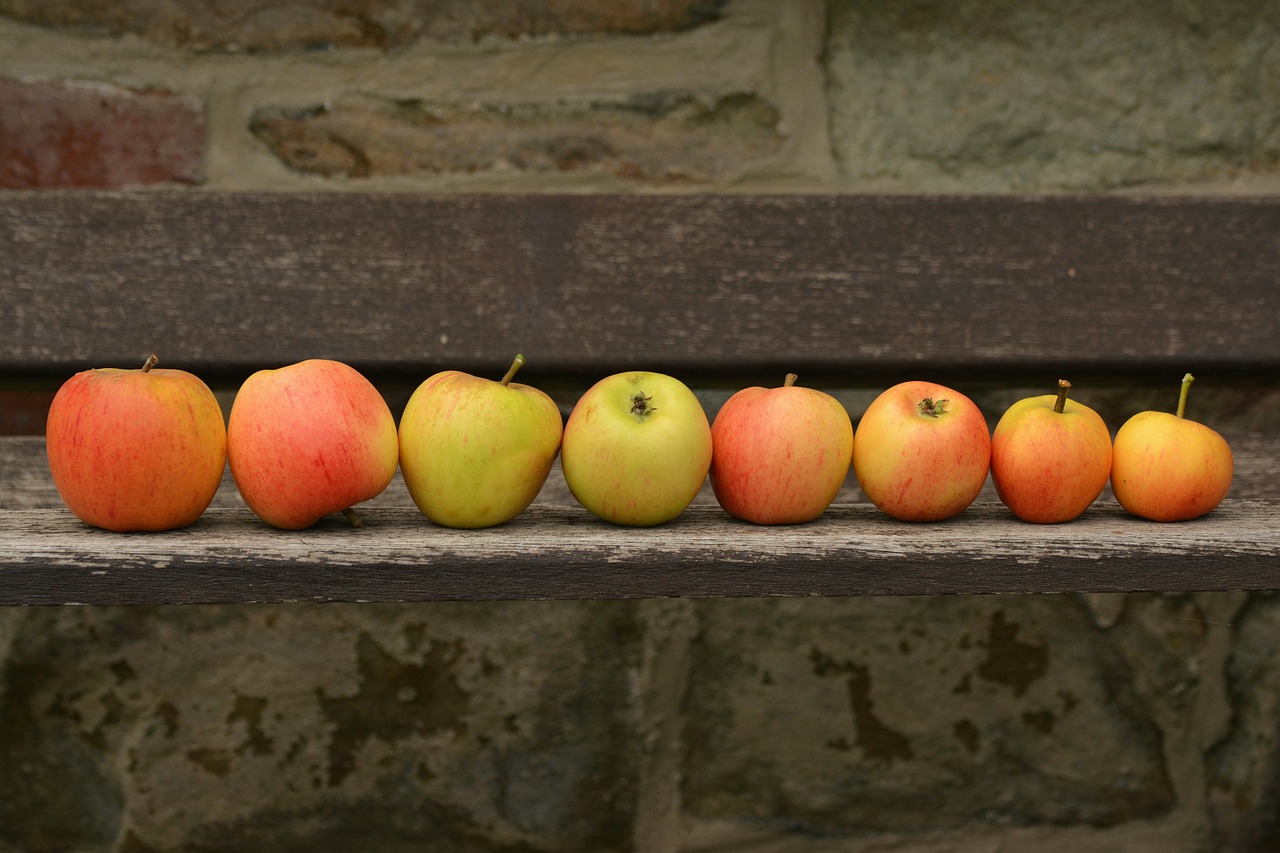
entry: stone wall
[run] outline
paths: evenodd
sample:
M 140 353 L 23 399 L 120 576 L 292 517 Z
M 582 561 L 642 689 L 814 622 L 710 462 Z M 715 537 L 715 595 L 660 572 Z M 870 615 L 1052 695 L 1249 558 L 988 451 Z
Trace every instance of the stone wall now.
M 123 185 L 181 182 L 217 189 L 737 191 L 797 190 L 944 192 L 1144 189 L 1253 192 L 1276 189 L 1280 156 L 1280 15 L 1272 5 L 1251 0 L 1135 0 L 1114 7 L 1085 0 L 994 0 L 875 2 L 633 0 L 536 2 L 380 0 L 197 3 L 193 0 L 125 0 L 111 4 L 60 0 L 0 0 L 0 186 Z
M 1280 774 L 1280 603 L 1273 595 L 968 597 L 911 599 L 15 609 L 0 612 L 0 850 L 788 850 L 811 851 L 1258 849 L 1275 844 Z M 216 190 L 692 192 L 1280 192 L 1280 6 L 1241 0 L 846 2 L 640 0 L 260 2 L 0 0 L 0 188 L 175 186 Z M 1213 409 L 1219 428 L 1278 429 L 1277 401 L 1246 407 L 1227 398 Z

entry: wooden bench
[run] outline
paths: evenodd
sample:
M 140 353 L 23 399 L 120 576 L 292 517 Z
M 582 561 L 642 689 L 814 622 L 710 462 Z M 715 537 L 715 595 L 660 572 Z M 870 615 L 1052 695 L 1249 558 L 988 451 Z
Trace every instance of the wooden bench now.
M 0 389 L 47 394 L 80 368 L 139 364 L 149 351 L 229 392 L 252 370 L 316 356 L 345 360 L 374 380 L 397 409 L 420 380 L 444 367 L 500 375 L 516 350 L 530 358 L 520 378 L 553 393 L 567 412 L 582 389 L 609 373 L 634 367 L 668 372 L 715 397 L 749 384 L 777 384 L 788 370 L 813 387 L 875 390 L 907 378 L 931 378 L 964 390 L 1006 382 L 1047 389 L 1061 374 L 1076 383 L 1078 400 L 1120 379 L 1161 389 L 1171 408 L 1182 372 L 1197 373 L 1196 395 L 1215 386 L 1274 396 L 1280 386 L 1280 199 L 1079 197 L 461 196 L 51 192 L 0 194 Z M 1226 504 L 1200 521 L 1160 525 L 1129 517 L 1108 497 L 1071 525 L 1035 526 L 1019 522 L 986 491 L 977 505 L 949 522 L 917 526 L 892 521 L 861 500 L 853 481 L 824 518 L 810 525 L 769 529 L 733 521 L 705 493 L 678 521 L 641 531 L 601 523 L 574 504 L 556 471 L 531 510 L 504 527 L 466 533 L 434 527 L 413 508 L 400 482 L 367 507 L 365 526 L 353 530 L 339 517 L 297 534 L 269 529 L 240 503 L 228 478 L 206 516 L 185 531 L 124 536 L 86 528 L 60 506 L 38 437 L 0 438 L 0 605 L 718 596 L 811 596 L 1257 589 L 1280 589 L 1280 434 L 1266 426 L 1227 433 L 1236 455 L 1236 482 Z

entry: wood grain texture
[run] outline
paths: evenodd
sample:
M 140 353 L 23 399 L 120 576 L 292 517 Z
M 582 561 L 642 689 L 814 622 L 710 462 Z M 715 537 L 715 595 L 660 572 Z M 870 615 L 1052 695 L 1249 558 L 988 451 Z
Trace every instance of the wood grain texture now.
M 89 366 L 134 364 L 154 349 L 171 366 L 238 372 L 318 356 L 342 359 L 367 370 L 404 370 L 419 376 L 442 366 L 500 372 L 517 349 L 530 357 L 530 376 L 644 367 L 689 375 L 733 376 L 785 370 L 843 372 L 929 367 L 988 372 L 1056 368 L 1270 368 L 1280 364 L 1280 199 L 1091 197 L 667 196 L 468 196 L 58 192 L 0 194 L 0 296 L 7 332 L 0 340 L 0 373 L 59 375 Z
M 1280 586 L 1280 533 L 1275 502 L 1229 501 L 1206 518 L 1173 526 L 1132 519 L 1115 506 L 1099 506 L 1069 525 L 1039 526 L 1020 523 L 998 504 L 979 504 L 946 523 L 923 525 L 894 522 L 866 505 L 838 505 L 816 523 L 791 527 L 760 527 L 730 520 L 717 507 L 693 507 L 673 523 L 652 529 L 621 528 L 599 521 L 577 508 L 532 508 L 507 526 L 481 531 L 455 531 L 434 527 L 409 507 L 370 510 L 361 529 L 350 528 L 338 515 L 305 532 L 276 532 L 244 510 L 211 510 L 191 528 L 162 534 L 123 535 L 88 529 L 64 512 L 15 510 L 0 517 L 0 604 L 136 604 L 300 601 L 377 601 L 886 595 L 1275 589 Z

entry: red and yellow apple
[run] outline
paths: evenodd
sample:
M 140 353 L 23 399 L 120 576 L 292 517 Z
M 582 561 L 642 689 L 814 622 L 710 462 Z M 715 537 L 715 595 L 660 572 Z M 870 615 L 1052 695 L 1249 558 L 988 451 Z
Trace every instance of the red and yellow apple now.
M 705 412 L 696 396 L 678 379 L 659 373 L 639 371 L 612 375 L 594 384 L 578 401 L 565 424 L 561 452 L 562 469 L 567 485 L 580 504 L 598 517 L 624 526 L 650 526 L 673 520 L 685 510 L 706 480 L 712 456 L 711 431 Z
M 1067 397 L 1071 383 L 1060 379 L 1058 394 L 1032 397 L 1017 401 L 1001 417 L 992 435 L 991 474 L 999 498 L 1021 520 L 1036 523 L 1059 523 L 1075 519 L 1096 500 L 1105 487 L 1111 470 L 1112 441 L 1107 426 L 1094 410 Z
M 1228 443 L 1219 433 L 1207 426 L 1184 418 L 1188 392 L 1194 377 L 1188 373 L 1183 379 L 1176 413 L 1145 411 L 1134 415 L 1118 431 L 1115 437 L 1111 473 L 1112 489 L 1119 504 L 1132 515 L 1160 522 L 1188 520 L 1200 517 L 1215 509 L 1225 498 L 1233 477 L 1233 457 Z
M 226 464 L 227 442 L 222 412 L 211 390 L 192 373 L 174 369 L 155 369 L 156 357 L 151 355 L 141 369 L 100 368 L 77 373 L 60 388 L 50 406 L 46 428 L 47 455 L 54 484 L 71 512 L 87 524 L 113 531 L 162 531 L 190 525 L 206 510 L 218 487 Z
M 907 381 L 885 390 L 868 406 L 855 431 L 852 466 L 864 494 L 886 515 L 905 521 L 938 521 L 957 515 L 973 503 L 984 484 L 989 469 L 991 441 L 984 417 L 975 402 L 953 389 L 927 381 Z
M 400 466 L 408 491 L 420 511 L 434 523 L 454 528 L 482 528 L 507 522 L 525 510 L 543 487 L 561 445 L 562 421 L 558 408 L 548 395 L 536 388 L 510 381 L 526 360 L 520 354 L 500 382 L 452 370 L 435 374 L 422 383 L 411 396 L 402 415 L 399 430 Z
M 373 385 L 355 369 L 341 362 L 313 358 L 277 369 L 258 371 L 247 378 L 234 398 L 228 421 L 228 456 L 235 483 L 247 505 L 265 522 L 283 529 L 304 529 L 329 513 L 342 512 L 358 524 L 351 507 L 379 495 L 392 480 L 399 456 L 396 426 L 387 404 Z
M 849 472 L 853 443 L 853 426 L 845 409 L 834 397 L 822 391 L 795 385 L 796 374 L 788 374 L 781 388 L 750 387 L 738 391 L 725 402 L 712 423 L 713 454 L 709 477 L 717 500 L 729 515 L 759 524 L 789 524 L 813 521 L 830 506 Z

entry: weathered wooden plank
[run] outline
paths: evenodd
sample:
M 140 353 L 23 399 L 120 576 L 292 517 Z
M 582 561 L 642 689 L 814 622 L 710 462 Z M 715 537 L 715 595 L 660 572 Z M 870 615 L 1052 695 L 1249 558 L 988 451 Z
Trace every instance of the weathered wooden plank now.
M 302 533 L 279 532 L 264 525 L 245 510 L 213 510 L 189 529 L 162 534 L 119 535 L 88 529 L 63 512 L 14 510 L 0 517 L 0 604 L 144 604 L 218 602 L 484 600 L 715 596 L 720 597 L 884 595 L 1273 589 L 1280 586 L 1280 533 L 1275 502 L 1229 501 L 1205 519 L 1176 525 L 1149 523 L 1127 516 L 1114 505 L 1097 507 L 1070 525 L 1038 526 L 1017 522 L 998 504 L 979 504 L 949 522 L 921 526 L 892 521 L 868 506 L 838 505 L 816 523 L 791 527 L 760 527 L 732 521 L 714 507 L 693 507 L 673 523 L 652 529 L 620 528 L 597 520 L 577 508 L 533 508 L 508 525 L 483 531 L 454 531 L 431 526 L 412 508 L 388 508 L 368 513 L 364 527 L 353 529 L 338 516 Z
M 927 365 L 961 371 L 1134 368 L 1211 369 L 1280 365 L 1280 199 L 1077 197 L 679 196 L 468 196 L 58 192 L 0 194 L 0 299 L 7 329 L 0 339 L 0 372 L 58 374 L 97 364 L 132 364 L 154 349 L 172 366 L 239 371 L 318 355 L 342 359 L 368 370 L 402 369 L 418 376 L 442 366 L 499 371 L 519 349 L 538 373 L 593 373 L 638 366 L 712 376 L 824 370 L 849 375 Z

